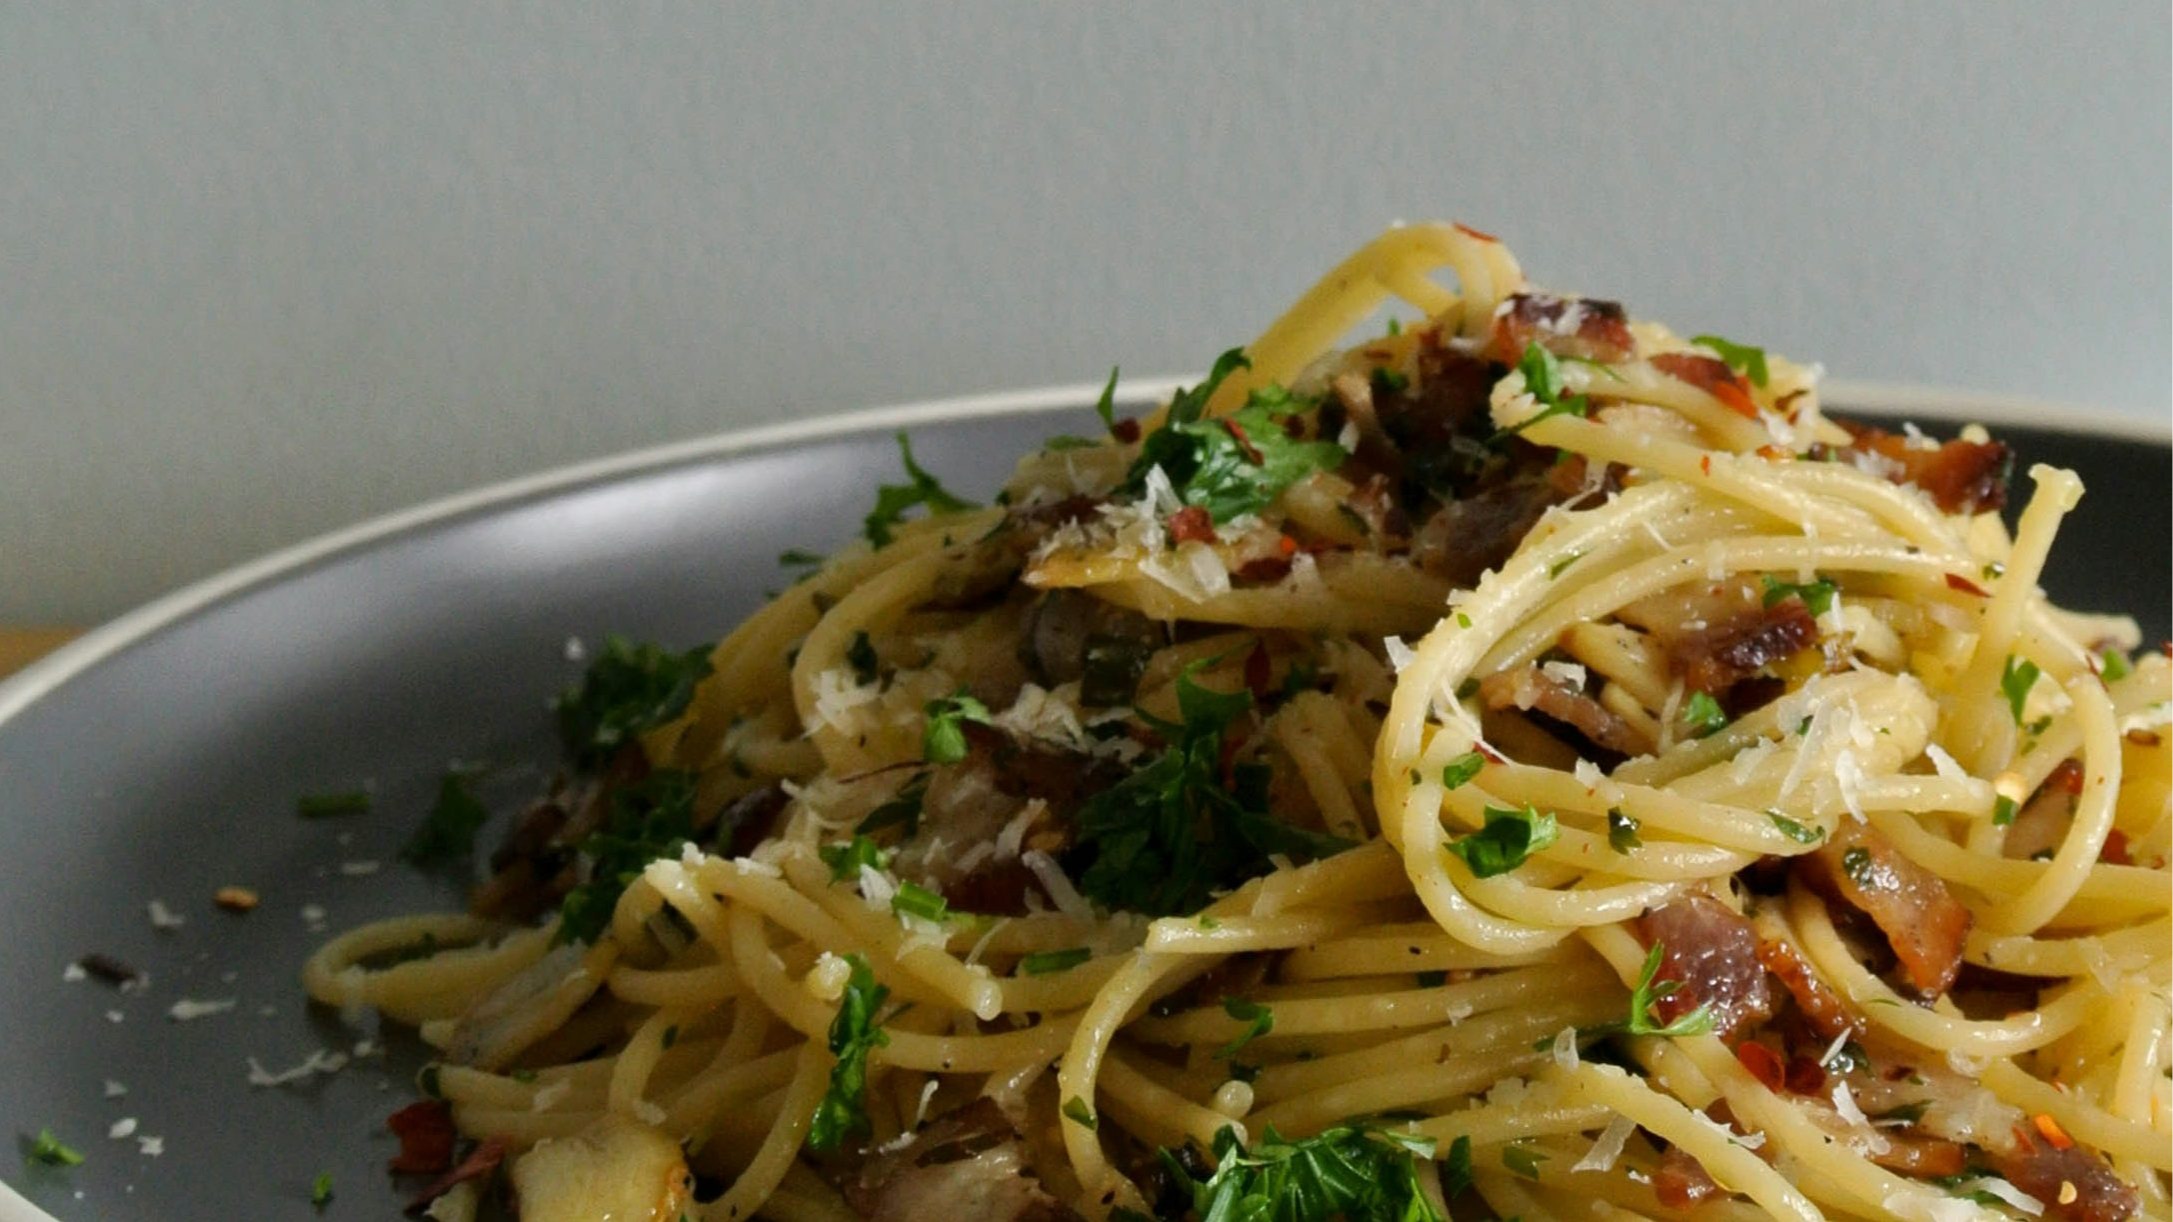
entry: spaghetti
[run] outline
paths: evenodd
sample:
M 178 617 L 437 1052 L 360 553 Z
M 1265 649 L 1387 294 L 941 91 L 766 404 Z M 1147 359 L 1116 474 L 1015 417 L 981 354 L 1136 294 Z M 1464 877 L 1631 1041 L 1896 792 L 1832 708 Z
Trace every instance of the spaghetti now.
M 2073 473 L 2038 466 L 2014 533 L 2000 523 L 2010 455 L 1976 428 L 1944 444 L 1825 418 L 1812 370 L 1713 336 L 1688 341 L 1605 302 L 1536 292 L 1500 241 L 1458 225 L 1393 228 L 1337 267 L 1255 342 L 1164 408 L 1095 439 L 1058 439 L 1022 461 L 996 507 L 966 506 L 905 455 L 909 483 L 884 487 L 865 543 L 828 559 L 712 648 L 683 656 L 618 643 L 559 708 L 570 768 L 509 835 L 469 915 L 396 918 L 334 938 L 305 969 L 313 998 L 414 1024 L 442 1057 L 396 1128 L 440 1143 L 428 1209 L 458 1219 L 504 1196 L 527 1218 L 1616 1217 L 2168 1217 L 2173 1169 L 2168 659 L 2136 649 L 2132 623 L 2061 611 L 2037 587 L 2059 521 L 2083 491 Z M 1386 305 L 1421 317 L 1339 350 Z M 450 1125 L 477 1145 L 455 1164 Z

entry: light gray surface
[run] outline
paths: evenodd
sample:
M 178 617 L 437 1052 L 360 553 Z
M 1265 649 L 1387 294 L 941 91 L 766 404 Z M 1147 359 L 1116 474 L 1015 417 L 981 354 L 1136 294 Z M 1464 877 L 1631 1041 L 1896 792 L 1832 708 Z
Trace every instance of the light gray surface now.
M 1936 382 L 2168 416 L 2169 14 L 2163 2 L 2028 4 L 1266 6 L 769 4 L 616 6 L 295 5 L 235 0 L 219 5 L 12 5 L 0 10 L 0 608 L 0 620 L 92 620 L 249 554 L 424 497 L 596 453 L 871 402 L 1091 376 L 1106 368 L 1187 369 L 1247 337 L 1331 261 L 1390 218 L 1453 215 L 1504 235 L 1542 281 L 1624 298 L 1640 313 L 1821 359 L 1839 376 Z

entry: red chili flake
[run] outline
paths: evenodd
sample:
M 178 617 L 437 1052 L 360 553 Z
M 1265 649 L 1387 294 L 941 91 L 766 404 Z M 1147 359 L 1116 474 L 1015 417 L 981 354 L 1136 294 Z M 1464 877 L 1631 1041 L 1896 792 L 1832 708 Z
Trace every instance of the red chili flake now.
M 2155 747 L 2160 745 L 2162 741 L 2161 736 L 2153 731 L 2141 729 L 2134 729 L 2127 732 L 2125 737 L 2128 742 L 2139 747 Z
M 2048 776 L 2044 784 L 2046 788 L 2062 791 L 2072 796 L 2081 796 L 2085 786 L 2085 771 L 2080 762 L 2071 758 L 2062 761 Z
M 2173 658 L 2173 639 L 2167 639 L 2161 643 L 2161 651 L 2169 658 Z
M 1454 222 L 1453 227 L 1468 236 L 1478 240 L 1498 243 L 1499 239 L 1492 234 L 1475 229 L 1460 222 Z
M 1244 679 L 1256 702 L 1265 703 L 1271 691 L 1272 677 L 1272 661 L 1263 643 L 1256 642 L 1246 659 L 1244 666 Z
M 1978 597 L 1989 597 L 1989 592 L 1970 579 L 1955 573 L 1947 573 L 1944 577 L 1946 585 L 1951 589 Z
M 1701 472 L 1708 476 L 1711 474 L 1711 463 L 1710 454 L 1700 456 L 1700 466 Z
M 507 1143 L 505 1137 L 493 1136 L 477 1144 L 467 1157 L 411 1199 L 406 1208 L 407 1214 L 419 1214 L 438 1198 L 460 1183 L 485 1177 L 496 1169 L 507 1153 Z
M 451 1164 L 457 1134 L 453 1124 L 449 1105 L 440 1100 L 423 1099 L 396 1111 L 387 1118 L 386 1125 L 398 1138 L 401 1150 L 388 1162 L 390 1171 L 405 1174 L 435 1174 L 445 1171 Z
M 1776 407 L 1787 421 L 1793 422 L 1797 420 L 1800 409 L 1797 402 L 1808 392 L 1801 390 L 1790 393 L 1777 400 Z
M 1770 1091 L 1779 1093 L 1785 1084 L 1786 1070 L 1778 1054 L 1771 1048 L 1752 1040 L 1746 1040 L 1736 1046 L 1735 1055 L 1742 1067 Z
M 2036 1129 L 2055 1149 L 2064 1150 L 2072 1148 L 2075 1144 L 2072 1138 L 2063 1130 L 2054 1117 L 2045 1113 L 2038 1113 L 2032 1117 L 2032 1122 Z
M 1110 428 L 1111 437 L 1120 443 L 1128 444 L 1138 441 L 1141 435 L 1141 425 L 1137 419 L 1127 418 L 1115 422 Z
M 1251 441 L 1243 427 L 1234 418 L 1224 417 L 1219 421 L 1236 442 L 1249 461 L 1255 465 L 1264 465 L 1265 459 L 1263 454 Z
M 1215 534 L 1211 516 L 1206 508 L 1199 506 L 1188 506 L 1170 515 L 1167 525 L 1172 543 L 1196 542 L 1210 542 L 1214 540 Z
M 1787 1090 L 1793 1093 L 1805 1095 L 1821 1094 L 1824 1089 L 1826 1074 L 1824 1068 L 1815 1058 L 1799 1055 L 1792 1058 L 1788 1064 L 1784 1080 Z
M 2116 828 L 2109 831 L 2100 852 L 2099 861 L 2117 865 L 2131 865 L 2127 835 L 2121 830 Z
M 1794 454 L 1778 445 L 1766 444 L 1759 446 L 1755 452 L 1759 457 L 1775 462 L 1791 460 Z

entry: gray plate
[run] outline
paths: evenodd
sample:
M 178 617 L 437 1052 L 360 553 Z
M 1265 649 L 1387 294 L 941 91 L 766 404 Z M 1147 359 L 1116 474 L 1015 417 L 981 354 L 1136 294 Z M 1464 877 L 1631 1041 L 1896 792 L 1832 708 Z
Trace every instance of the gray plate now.
M 352 1030 L 302 1004 L 296 973 L 327 931 L 388 914 L 458 905 L 458 882 L 401 868 L 393 856 L 450 760 L 497 762 L 484 794 L 502 811 L 532 792 L 551 756 L 544 702 L 578 673 L 564 645 L 615 631 L 676 644 L 711 639 L 784 582 L 774 558 L 787 548 L 826 548 L 854 534 L 875 482 L 898 477 L 890 431 L 911 425 L 919 459 L 964 493 L 985 498 L 1017 454 L 1052 432 L 1092 430 L 1090 387 L 910 407 L 695 443 L 520 482 L 398 516 L 250 565 L 119 620 L 0 688 L 0 1126 L 22 1147 L 46 1124 L 88 1156 L 66 1172 L 0 1159 L 1 1218 L 307 1218 L 310 1180 L 329 1171 L 338 1194 L 328 1216 L 392 1217 L 402 1199 L 381 1169 L 393 1147 L 381 1119 L 406 1099 L 420 1050 L 397 1031 Z M 2063 432 L 2025 426 L 2033 417 L 1979 401 L 1853 397 L 1838 387 L 1832 401 L 1874 414 L 1901 408 L 1922 420 L 1991 416 L 2025 459 L 2077 467 L 2094 490 L 2066 532 L 2048 585 L 2065 603 L 2136 613 L 2153 641 L 2168 633 L 2168 448 L 2164 436 L 2132 424 Z M 369 1036 L 391 1046 L 331 1077 L 277 1089 L 247 1085 L 249 1057 L 274 1072 Z M 95 950 L 149 971 L 149 987 L 124 994 L 96 981 L 64 983 L 63 967 Z M 296 795 L 365 786 L 376 793 L 371 814 L 305 822 L 292 812 Z M 227 883 L 255 888 L 263 904 L 245 917 L 214 909 L 210 895 Z M 178 999 L 234 999 L 234 1009 L 185 1023 L 167 1017 Z M 166 1147 L 156 1158 L 106 1133 L 124 1116 Z M 156 898 L 186 920 L 177 930 L 154 930 L 145 907 Z M 1125 387 L 1137 403 L 1167 392 L 1160 381 Z M 303 918 L 308 906 L 324 910 L 321 931 Z

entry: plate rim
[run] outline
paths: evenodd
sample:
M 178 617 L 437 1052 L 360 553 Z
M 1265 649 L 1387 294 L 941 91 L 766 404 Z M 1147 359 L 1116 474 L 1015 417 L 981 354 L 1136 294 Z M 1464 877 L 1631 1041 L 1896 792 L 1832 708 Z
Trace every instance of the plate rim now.
M 716 433 L 562 465 L 420 502 L 309 538 L 222 570 L 130 609 L 0 683 L 0 731 L 44 696 L 123 649 L 215 605 L 341 555 L 474 514 L 624 478 L 726 457 L 883 431 L 998 416 L 1040 414 L 1088 406 L 1103 392 L 1100 383 L 1083 382 L 922 399 Z M 1860 410 L 1913 417 L 1944 424 L 2014 425 L 2154 445 L 2173 445 L 2173 421 L 2153 422 L 2143 415 L 2016 395 L 2001 395 L 1912 383 L 1834 380 L 1821 385 L 1821 400 Z M 1126 377 L 1115 384 L 1120 402 L 1162 401 L 1199 374 Z M 57 1222 L 1 1179 L 0 1222 Z
M 740 429 L 583 460 L 441 496 L 302 540 L 204 577 L 120 614 L 0 683 L 0 729 L 66 681 L 143 638 L 219 603 L 345 553 L 472 514 L 654 471 L 748 453 L 889 430 L 1006 415 L 1042 414 L 1089 405 L 1103 392 L 1101 384 L 1081 382 L 910 401 Z M 2140 415 L 2023 396 L 1986 393 L 1903 382 L 1831 380 L 1821 385 L 1821 400 L 1871 412 L 1911 416 L 1943 424 L 2014 425 L 2131 442 L 2173 445 L 2173 421 L 2155 423 Z M 1161 401 L 1200 376 L 1164 374 L 1120 379 L 1115 387 L 1120 401 Z

